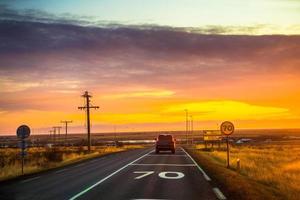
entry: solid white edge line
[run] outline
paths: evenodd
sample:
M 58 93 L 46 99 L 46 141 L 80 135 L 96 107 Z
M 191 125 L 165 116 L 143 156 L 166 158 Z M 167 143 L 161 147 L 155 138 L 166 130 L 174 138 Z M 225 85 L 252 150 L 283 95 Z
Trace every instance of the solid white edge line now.
M 151 151 L 145 154 L 131 162 L 122 167 L 105 177 L 94 184 L 90 186 L 84 190 L 74 196 L 69 199 L 69 200 L 73 200 L 79 197 L 95 187 L 111 177 L 121 171 L 135 162 L 143 158 L 149 154 L 155 151 L 153 150 L 151 150 Z
M 85 165 L 87 163 L 83 162 L 85 163 L 81 163 L 74 166 L 77 167 Z
M 36 179 L 40 178 L 40 176 L 36 177 L 35 177 L 21 181 L 21 183 L 24 183 L 32 181 Z
M 219 189 L 220 188 L 213 188 L 213 190 L 219 200 L 226 200 L 227 199 L 224 195 Z
M 211 181 L 210 177 L 206 174 L 204 170 L 200 167 L 190 155 L 181 147 L 181 148 L 188 156 L 197 166 L 199 170 L 203 173 L 204 178 L 208 181 Z M 219 200 L 225 200 L 227 199 L 223 193 L 219 190 L 220 189 L 216 187 L 212 189 L 214 190 L 213 191 L 216 195 Z
M 54 172 L 55 174 L 63 172 L 69 170 L 67 169 L 62 169 Z
M 194 159 L 181 147 L 181 148 L 188 156 L 193 162 L 201 172 L 206 180 L 209 181 L 211 181 L 211 179 L 205 172 L 198 164 L 199 163 L 196 163 Z

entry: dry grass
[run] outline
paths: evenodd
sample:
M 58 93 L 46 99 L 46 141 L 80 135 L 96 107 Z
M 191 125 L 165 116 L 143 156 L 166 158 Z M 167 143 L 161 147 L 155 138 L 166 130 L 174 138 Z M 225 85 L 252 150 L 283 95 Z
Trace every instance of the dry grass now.
M 84 147 L 70 147 L 66 148 L 62 147 L 58 148 L 28 148 L 28 154 L 25 158 L 25 166 L 24 170 L 25 174 L 35 173 L 41 171 L 63 166 L 74 163 L 80 161 L 108 154 L 127 150 L 132 149 L 142 148 L 142 145 L 127 145 L 129 146 L 117 147 L 92 147 L 92 152 L 88 153 L 87 149 Z M 11 148 L 0 149 L 0 181 L 16 177 L 21 175 L 21 163 L 19 153 L 21 149 Z
M 299 199 L 300 189 L 300 142 L 279 142 L 268 144 L 264 143 L 253 145 L 231 147 L 230 154 L 231 161 L 230 164 L 233 169 L 236 170 L 236 161 L 239 157 L 241 161 L 241 167 L 240 174 L 252 180 L 267 186 L 270 186 L 284 196 L 284 199 L 289 199 L 293 200 Z M 226 165 L 226 150 L 217 150 L 211 151 L 202 151 L 200 152 L 212 158 L 214 162 L 224 166 Z M 203 149 L 203 145 L 197 145 L 196 149 Z

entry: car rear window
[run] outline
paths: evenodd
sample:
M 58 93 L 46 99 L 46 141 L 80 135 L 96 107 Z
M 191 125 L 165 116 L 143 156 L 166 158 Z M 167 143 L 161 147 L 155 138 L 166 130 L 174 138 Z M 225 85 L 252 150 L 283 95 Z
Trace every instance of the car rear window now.
M 159 135 L 158 140 L 168 141 L 172 141 L 172 136 L 170 135 Z

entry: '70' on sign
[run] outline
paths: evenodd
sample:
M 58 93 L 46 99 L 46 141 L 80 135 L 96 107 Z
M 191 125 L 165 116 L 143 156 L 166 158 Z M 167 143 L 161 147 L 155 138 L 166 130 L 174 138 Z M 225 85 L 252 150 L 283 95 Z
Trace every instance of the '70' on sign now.
M 234 131 L 234 127 L 233 123 L 229 122 L 230 121 L 226 121 L 222 123 L 220 127 L 221 133 L 225 135 L 231 135 Z

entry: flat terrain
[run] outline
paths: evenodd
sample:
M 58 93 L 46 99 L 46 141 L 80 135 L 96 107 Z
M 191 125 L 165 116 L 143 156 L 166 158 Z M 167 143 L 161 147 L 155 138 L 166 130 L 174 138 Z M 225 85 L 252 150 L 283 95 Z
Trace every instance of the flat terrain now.
M 258 142 L 252 142 L 240 145 L 233 145 L 230 149 L 230 170 L 226 169 L 226 149 L 224 144 L 219 149 L 218 147 L 205 149 L 203 144 L 196 145 L 192 150 L 194 156 L 198 158 L 199 163 L 210 174 L 214 177 L 214 180 L 218 179 L 223 184 L 225 189 L 231 191 L 223 191 L 229 193 L 234 193 L 239 196 L 243 196 L 243 194 L 251 192 L 256 196 L 248 199 L 285 199 L 294 200 L 299 199 L 300 189 L 300 140 L 295 140 L 293 141 L 280 141 Z M 240 159 L 240 169 L 237 169 L 237 160 Z
M 153 148 L 141 149 L 123 152 L 106 156 L 56 170 L 29 177 L 21 180 L 7 182 L 0 184 L 0 199 L 98 199 L 200 199 L 221 199 L 225 198 L 217 187 L 213 187 L 210 183 L 210 178 L 205 173 L 189 156 L 183 149 L 177 148 L 175 154 L 166 153 L 158 154 L 153 154 Z

